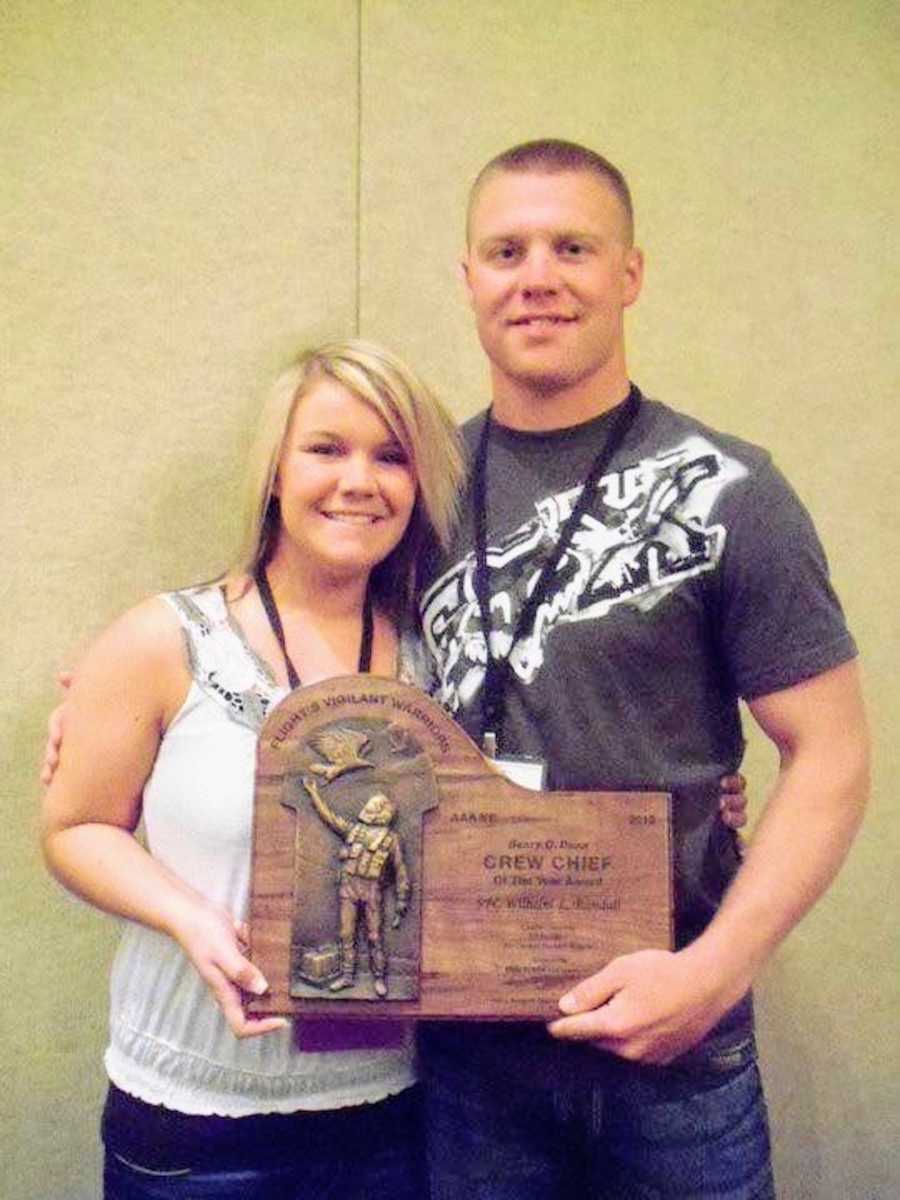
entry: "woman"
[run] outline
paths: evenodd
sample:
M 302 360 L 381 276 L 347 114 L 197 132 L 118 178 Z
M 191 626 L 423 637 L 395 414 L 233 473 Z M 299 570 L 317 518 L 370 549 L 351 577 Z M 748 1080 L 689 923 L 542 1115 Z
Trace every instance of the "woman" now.
M 463 467 L 453 425 L 419 381 L 390 354 L 361 342 L 347 342 L 308 352 L 278 380 L 264 413 L 249 470 L 247 531 L 237 564 L 220 583 L 146 600 L 104 632 L 81 663 L 66 706 L 66 736 L 44 806 L 43 845 L 49 868 L 67 887 L 100 908 L 129 920 L 111 974 L 111 1039 L 105 1059 L 111 1084 L 103 1121 L 107 1200 L 168 1197 L 416 1197 L 424 1196 L 410 1031 L 372 1030 L 373 1046 L 307 1051 L 284 1018 L 247 1018 L 240 992 L 262 993 L 268 985 L 244 951 L 256 734 L 266 714 L 293 686 L 359 670 L 413 678 L 401 647 L 401 621 L 412 609 L 415 556 L 426 538 L 447 539 Z M 143 819 L 146 848 L 134 834 Z

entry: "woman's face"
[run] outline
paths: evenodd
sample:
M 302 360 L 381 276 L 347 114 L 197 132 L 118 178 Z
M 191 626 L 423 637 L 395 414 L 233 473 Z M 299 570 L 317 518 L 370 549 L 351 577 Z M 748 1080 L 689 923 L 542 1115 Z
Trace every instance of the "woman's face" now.
M 288 429 L 277 472 L 275 490 L 280 500 L 281 522 L 277 553 L 299 554 L 309 566 L 341 575 L 366 574 L 392 552 L 406 532 L 416 499 L 416 480 L 403 448 L 374 409 L 332 379 L 320 379 L 298 403 Z

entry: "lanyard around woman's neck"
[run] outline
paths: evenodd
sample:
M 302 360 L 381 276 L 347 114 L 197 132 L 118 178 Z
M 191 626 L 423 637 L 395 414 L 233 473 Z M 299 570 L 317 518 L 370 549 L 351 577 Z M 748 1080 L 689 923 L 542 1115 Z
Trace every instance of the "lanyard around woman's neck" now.
M 264 567 L 259 567 L 256 571 L 254 577 L 270 626 L 281 650 L 287 670 L 289 685 L 292 690 L 300 687 L 301 681 L 288 652 L 282 621 Z M 358 664 L 358 673 L 369 673 L 371 664 L 374 625 L 373 608 L 370 589 L 367 585 L 364 598 L 362 618 L 362 631 Z
M 499 749 L 499 735 L 502 724 L 504 699 L 509 677 L 511 655 L 518 640 L 532 625 L 539 606 L 547 597 L 552 579 L 583 517 L 593 502 L 597 484 L 632 427 L 640 406 L 641 394 L 632 384 L 627 398 L 619 407 L 605 443 L 596 456 L 584 480 L 579 498 L 561 530 L 552 553 L 545 560 L 536 582 L 519 614 L 506 656 L 501 659 L 495 658 L 491 643 L 492 625 L 489 569 L 487 551 L 488 501 L 488 448 L 492 423 L 489 409 L 485 420 L 473 465 L 473 491 L 475 554 L 475 588 L 485 646 L 486 667 L 481 696 L 482 721 L 481 732 L 483 742 Z

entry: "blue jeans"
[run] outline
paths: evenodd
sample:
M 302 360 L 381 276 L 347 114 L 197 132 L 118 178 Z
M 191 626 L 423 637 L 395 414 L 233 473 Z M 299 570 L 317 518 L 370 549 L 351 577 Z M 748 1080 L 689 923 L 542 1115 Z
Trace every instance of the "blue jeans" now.
M 536 1078 L 531 1085 L 481 1074 L 473 1062 L 429 1053 L 426 1071 L 426 1131 L 433 1200 L 638 1200 L 774 1200 L 767 1116 L 752 1041 L 705 1069 L 653 1068 L 611 1059 L 608 1072 L 592 1082 L 575 1079 L 547 1088 Z
M 112 1089 L 104 1119 L 104 1200 L 389 1200 L 427 1200 L 418 1087 L 381 1102 L 330 1111 L 241 1118 L 189 1117 L 147 1105 Z

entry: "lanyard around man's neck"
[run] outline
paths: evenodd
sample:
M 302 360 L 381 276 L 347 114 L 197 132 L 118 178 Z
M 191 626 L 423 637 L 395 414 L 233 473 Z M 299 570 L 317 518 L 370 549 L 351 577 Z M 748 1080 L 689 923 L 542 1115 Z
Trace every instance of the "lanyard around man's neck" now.
M 633 384 L 627 398 L 619 407 L 605 443 L 596 456 L 584 480 L 578 500 L 561 530 L 554 549 L 544 562 L 536 582 L 519 614 L 506 657 L 496 659 L 491 648 L 492 622 L 490 600 L 490 577 L 487 553 L 488 469 L 488 450 L 492 422 L 490 409 L 486 416 L 473 464 L 473 489 L 475 556 L 475 588 L 485 645 L 486 663 L 485 676 L 481 694 L 481 736 L 483 745 L 490 750 L 496 749 L 502 724 L 504 700 L 509 677 L 511 655 L 518 640 L 531 626 L 538 608 L 547 597 L 553 576 L 570 545 L 580 522 L 594 500 L 596 486 L 633 425 L 640 406 L 641 394 Z

